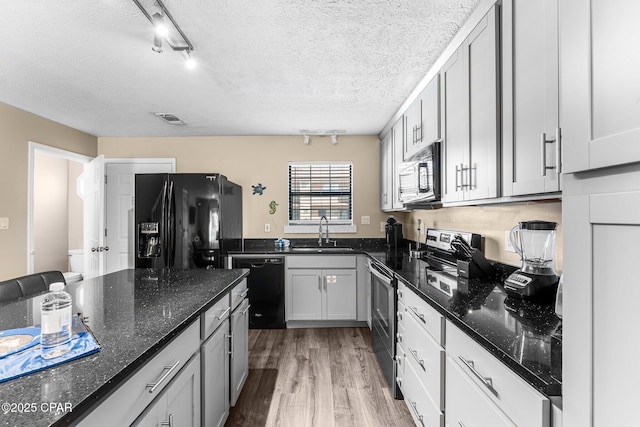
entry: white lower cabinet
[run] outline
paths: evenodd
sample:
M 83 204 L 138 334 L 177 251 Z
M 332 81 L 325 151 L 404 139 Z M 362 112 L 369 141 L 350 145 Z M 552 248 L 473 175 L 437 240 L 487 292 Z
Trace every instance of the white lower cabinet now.
M 289 257 L 286 282 L 286 321 L 333 320 L 358 320 L 358 288 L 355 256 L 331 256 L 327 255 L 313 256 L 296 256 Z
M 484 397 L 483 401 L 488 405 L 487 412 L 491 412 L 495 409 L 502 411 L 511 424 L 496 424 L 500 425 L 515 425 L 519 427 L 550 427 L 550 400 L 536 390 L 517 375 L 453 324 L 447 320 L 446 333 L 446 344 L 448 360 L 453 362 L 462 374 L 482 392 Z M 454 408 L 463 407 L 468 403 L 461 397 L 449 390 L 451 372 L 447 370 L 447 414 Z M 477 422 L 481 426 L 492 426 L 495 424 L 488 424 Z M 462 425 L 477 425 L 470 421 Z M 456 384 L 453 376 L 452 383 Z
M 202 401 L 203 425 L 209 427 L 220 427 L 224 425 L 229 414 L 230 404 L 230 388 L 229 325 L 228 315 L 227 317 L 212 336 L 207 339 L 201 348 L 202 362 Z
M 444 426 L 444 368 L 445 352 L 441 345 L 443 317 L 401 282 L 398 285 L 398 318 L 396 358 L 396 375 L 406 403 L 417 426 Z M 434 332 L 438 337 L 431 335 L 430 331 Z
M 451 357 L 447 357 L 446 366 L 446 427 L 485 427 L 516 426 L 485 394 Z
M 249 313 L 249 300 L 245 298 L 231 314 L 231 339 L 230 362 L 230 402 L 231 406 L 235 406 L 243 386 L 248 375 L 248 335 Z
M 132 424 L 137 427 L 154 426 L 173 426 L 200 427 L 201 423 L 200 401 L 201 397 L 200 378 L 200 355 L 196 354 L 155 400 L 153 404 Z

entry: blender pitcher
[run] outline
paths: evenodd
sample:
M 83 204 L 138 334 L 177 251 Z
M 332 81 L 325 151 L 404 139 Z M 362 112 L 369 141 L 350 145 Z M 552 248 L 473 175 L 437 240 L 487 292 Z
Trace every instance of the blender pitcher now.
M 521 222 L 511 229 L 510 238 L 512 244 L 517 253 L 521 256 L 522 262 L 521 270 L 526 273 L 545 275 L 555 275 L 555 243 L 557 223 L 544 221 L 527 221 Z M 516 239 L 516 232 L 518 236 Z
M 555 269 L 555 243 L 557 223 L 537 220 L 531 221 L 519 222 L 517 226 L 513 227 L 510 234 L 510 240 L 517 253 L 522 257 L 522 267 L 509 276 L 505 282 L 505 289 L 509 295 L 519 298 L 526 298 L 531 297 L 554 290 L 558 280 Z

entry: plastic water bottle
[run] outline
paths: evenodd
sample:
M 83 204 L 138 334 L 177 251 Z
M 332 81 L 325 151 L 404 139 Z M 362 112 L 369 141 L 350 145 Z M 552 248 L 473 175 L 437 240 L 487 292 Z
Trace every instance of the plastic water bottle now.
M 71 343 L 72 307 L 72 300 L 70 295 L 63 291 L 65 284 L 61 282 L 55 282 L 50 285 L 50 293 L 46 294 L 41 304 L 41 356 L 45 359 L 50 359 L 58 357 L 70 351 Z

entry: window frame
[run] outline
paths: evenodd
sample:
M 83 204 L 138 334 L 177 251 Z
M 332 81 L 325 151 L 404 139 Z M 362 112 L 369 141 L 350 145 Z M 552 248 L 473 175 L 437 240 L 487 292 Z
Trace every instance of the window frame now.
M 336 161 L 289 161 L 287 164 L 287 224 L 284 228 L 285 233 L 318 233 L 319 220 L 291 220 L 291 181 L 290 177 L 292 165 L 348 165 L 351 173 L 350 182 L 350 202 L 351 206 L 350 213 L 351 218 L 348 220 L 328 220 L 331 233 L 353 233 L 357 232 L 354 220 L 355 203 L 354 188 L 354 166 L 352 161 L 334 160 Z

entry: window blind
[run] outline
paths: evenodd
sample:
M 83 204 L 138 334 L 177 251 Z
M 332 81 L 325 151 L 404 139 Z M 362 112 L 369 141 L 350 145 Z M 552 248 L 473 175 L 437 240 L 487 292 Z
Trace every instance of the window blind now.
M 317 223 L 323 215 L 332 223 L 352 223 L 352 164 L 348 162 L 314 163 L 305 163 L 291 162 L 289 166 L 289 224 Z

